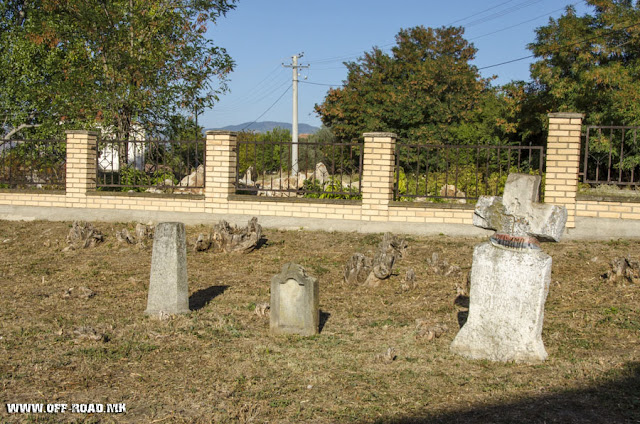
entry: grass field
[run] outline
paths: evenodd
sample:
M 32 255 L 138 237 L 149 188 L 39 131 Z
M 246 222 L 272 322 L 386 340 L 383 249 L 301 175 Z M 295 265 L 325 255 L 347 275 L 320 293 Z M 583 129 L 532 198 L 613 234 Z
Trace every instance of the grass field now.
M 144 316 L 152 249 L 118 244 L 114 232 L 130 224 L 95 223 L 107 240 L 93 249 L 62 252 L 71 223 L 5 222 L 0 222 L 0 392 L 3 403 L 126 403 L 126 414 L 8 414 L 3 404 L 0 422 L 93 422 L 192 423 L 225 422 L 400 423 L 423 422 L 446 423 L 530 422 L 545 423 L 640 423 L 640 286 L 607 283 L 600 278 L 614 256 L 640 257 L 640 241 L 564 242 L 542 246 L 554 258 L 552 280 L 546 307 L 543 337 L 550 358 L 536 365 L 465 360 L 448 352 L 465 309 L 456 302 L 456 286 L 463 286 L 470 267 L 473 247 L 481 238 L 408 237 L 409 251 L 396 267 L 396 274 L 376 289 L 343 284 L 342 268 L 353 252 L 373 252 L 382 235 L 265 230 L 266 243 L 249 255 L 188 251 L 191 314 L 162 320 Z M 321 334 L 311 337 L 269 335 L 269 320 L 254 313 L 255 305 L 269 301 L 269 280 L 289 261 L 298 262 L 320 281 Z M 430 341 L 416 336 L 416 319 L 449 327 L 447 333 Z M 446 277 L 428 265 L 433 251 L 462 270 Z M 417 288 L 402 289 L 402 279 L 410 267 L 416 272 Z M 206 227 L 187 228 L 189 245 Z M 392 346 L 396 359 L 388 362 L 379 357 Z M 88 299 L 82 296 L 83 285 L 96 294 Z

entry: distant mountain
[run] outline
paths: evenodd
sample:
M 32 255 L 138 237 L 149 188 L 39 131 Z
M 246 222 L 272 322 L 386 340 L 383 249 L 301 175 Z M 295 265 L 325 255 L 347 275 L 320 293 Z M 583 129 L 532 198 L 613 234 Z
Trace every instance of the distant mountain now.
M 269 121 L 263 121 L 261 122 L 249 123 L 249 122 L 236 125 L 230 125 L 220 128 L 214 128 L 219 130 L 238 131 L 244 130 L 251 131 L 255 131 L 260 133 L 264 133 L 278 127 L 292 131 L 292 124 L 290 123 Z M 303 123 L 299 123 L 298 128 L 299 134 L 315 134 L 320 128 Z

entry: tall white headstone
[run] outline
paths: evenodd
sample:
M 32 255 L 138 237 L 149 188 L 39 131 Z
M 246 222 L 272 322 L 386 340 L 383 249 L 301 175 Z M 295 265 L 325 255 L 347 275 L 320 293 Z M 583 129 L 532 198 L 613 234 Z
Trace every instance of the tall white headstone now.
M 558 241 L 563 233 L 567 217 L 566 208 L 536 203 L 541 177 L 524 174 L 509 174 L 503 197 L 481 197 L 477 203 L 474 218 L 474 225 L 498 231 L 486 242 L 474 248 L 471 279 L 469 313 L 467 321 L 456 336 L 450 348 L 453 352 L 472 359 L 486 359 L 496 361 L 538 362 L 546 359 L 547 355 L 541 336 L 544 316 L 544 308 L 549 288 L 552 262 L 552 258 L 541 250 L 539 241 Z

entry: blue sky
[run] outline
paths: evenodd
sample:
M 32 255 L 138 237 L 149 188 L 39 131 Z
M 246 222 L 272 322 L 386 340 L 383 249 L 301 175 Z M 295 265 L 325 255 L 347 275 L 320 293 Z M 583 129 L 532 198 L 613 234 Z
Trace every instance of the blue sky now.
M 217 128 L 256 120 L 291 122 L 292 106 L 292 91 L 285 92 L 291 84 L 292 70 L 281 65 L 291 62 L 291 55 L 305 52 L 299 63 L 310 66 L 300 72 L 299 97 L 299 122 L 320 127 L 321 123 L 314 111 L 314 105 L 322 102 L 329 87 L 323 84 L 340 86 L 346 78 L 346 69 L 342 63 L 356 59 L 374 46 L 390 49 L 394 44 L 394 38 L 400 29 L 417 26 L 434 27 L 453 25 L 465 27 L 465 36 L 478 50 L 474 64 L 480 68 L 529 55 L 526 45 L 534 40 L 534 29 L 546 24 L 550 16 L 558 18 L 567 5 L 574 4 L 579 15 L 589 12 L 589 7 L 581 0 L 458 0 L 438 1 L 416 0 L 328 0 L 320 1 L 266 0 L 240 0 L 236 8 L 209 30 L 208 34 L 218 46 L 223 46 L 236 62 L 236 69 L 230 76 L 230 92 L 222 95 L 219 104 L 199 115 L 199 124 L 207 128 Z M 530 59 L 482 70 L 483 77 L 497 76 L 496 85 L 513 80 L 529 80 Z

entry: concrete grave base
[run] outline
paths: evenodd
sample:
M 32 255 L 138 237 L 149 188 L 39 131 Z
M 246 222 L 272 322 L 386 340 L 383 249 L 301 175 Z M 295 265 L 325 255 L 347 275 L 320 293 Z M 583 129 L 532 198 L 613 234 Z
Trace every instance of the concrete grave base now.
M 475 246 L 471 275 L 470 300 L 468 319 L 451 344 L 451 351 L 471 359 L 486 359 L 494 361 L 537 362 L 545 360 L 547 356 L 541 336 L 543 324 L 545 302 L 549 289 L 552 259 L 549 255 L 539 250 L 513 251 L 494 246 L 488 242 Z
M 167 315 L 189 313 L 187 264 L 186 251 L 186 235 L 184 223 L 175 222 L 164 222 L 158 224 L 155 230 L 152 254 L 150 281 L 146 314 L 151 315 L 157 315 L 163 313 Z

